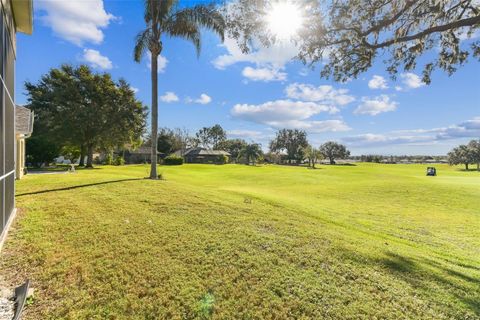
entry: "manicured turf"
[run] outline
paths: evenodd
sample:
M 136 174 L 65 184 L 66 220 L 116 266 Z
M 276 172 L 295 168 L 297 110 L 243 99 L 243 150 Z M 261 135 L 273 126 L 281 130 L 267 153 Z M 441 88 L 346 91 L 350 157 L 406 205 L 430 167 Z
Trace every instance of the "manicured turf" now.
M 437 164 L 438 177 L 425 177 L 426 165 L 387 165 L 361 164 L 356 166 L 321 166 L 317 171 L 298 167 L 225 165 L 189 165 L 159 168 L 166 181 L 143 180 L 148 173 L 148 166 L 102 167 L 70 174 L 27 176 L 17 184 L 17 205 L 21 209 L 0 259 L 0 275 L 12 284 L 29 277 L 37 291 L 33 301 L 26 310 L 26 319 L 400 319 L 480 319 L 480 174 Z

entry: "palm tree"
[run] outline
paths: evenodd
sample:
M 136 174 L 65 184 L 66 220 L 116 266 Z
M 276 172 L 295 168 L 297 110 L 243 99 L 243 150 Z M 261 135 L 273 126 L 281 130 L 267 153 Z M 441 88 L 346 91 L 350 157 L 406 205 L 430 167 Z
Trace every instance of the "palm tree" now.
M 180 7 L 177 0 L 144 0 L 145 8 L 144 19 L 147 27 L 139 33 L 136 38 L 134 52 L 134 59 L 138 63 L 148 49 L 151 55 L 152 109 L 151 138 L 151 162 L 150 179 L 157 179 L 157 146 L 158 114 L 158 58 L 162 51 L 163 47 L 162 36 L 175 37 L 182 38 L 193 43 L 198 57 L 201 49 L 201 28 L 205 28 L 211 30 L 220 36 L 221 40 L 224 40 L 225 21 L 223 17 L 213 4 L 207 5 L 201 4 L 190 7 Z
M 250 143 L 252 144 L 247 144 L 239 153 L 238 158 L 242 158 L 243 156 L 247 160 L 247 164 L 250 165 L 250 163 L 254 163 L 252 164 L 255 165 L 256 160 L 260 158 L 263 154 L 260 145 L 255 143 Z

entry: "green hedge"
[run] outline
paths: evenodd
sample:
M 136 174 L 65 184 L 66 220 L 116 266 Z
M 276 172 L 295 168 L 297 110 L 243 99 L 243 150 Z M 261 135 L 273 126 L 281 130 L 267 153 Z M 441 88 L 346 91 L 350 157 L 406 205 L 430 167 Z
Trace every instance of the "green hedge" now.
M 165 165 L 182 165 L 184 160 L 182 159 L 184 158 L 175 155 L 171 155 L 166 157 L 165 156 L 163 163 Z

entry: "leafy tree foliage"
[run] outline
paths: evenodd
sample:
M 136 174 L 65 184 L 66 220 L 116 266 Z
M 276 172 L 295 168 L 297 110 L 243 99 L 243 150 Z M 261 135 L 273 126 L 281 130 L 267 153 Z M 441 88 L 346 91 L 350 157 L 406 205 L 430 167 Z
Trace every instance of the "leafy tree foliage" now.
M 214 5 L 198 4 L 192 7 L 188 7 L 180 6 L 177 0 L 164 1 L 160 0 L 144 0 L 144 17 L 146 28 L 138 33 L 135 41 L 134 56 L 134 61 L 139 62 L 147 50 L 150 52 L 151 62 L 152 104 L 152 119 L 151 138 L 155 143 L 151 143 L 151 162 L 150 179 L 158 179 L 157 170 L 157 146 L 158 114 L 158 58 L 162 51 L 163 47 L 162 36 L 183 38 L 193 43 L 199 56 L 201 48 L 201 32 L 202 28 L 206 28 L 218 34 L 223 42 L 224 36 L 225 21 L 223 17 Z
M 228 151 L 231 155 L 232 160 L 233 159 L 237 159 L 242 149 L 244 149 L 246 145 L 247 147 L 247 143 L 245 140 L 241 139 L 228 139 L 219 143 L 218 147 L 216 147 L 220 150 Z
M 472 153 L 473 158 L 477 165 L 477 170 L 480 171 L 480 139 L 478 140 L 471 140 L 468 144 L 468 148 L 469 148 L 471 153 Z
M 245 158 L 247 166 L 251 164 L 255 165 L 257 160 L 261 158 L 263 156 L 263 152 L 260 145 L 256 143 L 252 143 L 244 146 L 244 147 L 240 152 L 238 156 L 240 158 Z
M 319 149 L 320 153 L 326 158 L 329 159 L 330 164 L 335 164 L 335 159 L 342 158 L 348 158 L 350 155 L 350 151 L 348 151 L 346 147 L 343 145 L 333 141 L 329 141 L 321 145 Z
M 81 154 L 81 151 L 79 147 L 74 145 L 65 145 L 61 148 L 60 152 L 60 156 L 61 154 L 65 159 L 69 160 L 72 164 L 76 162 L 77 158 L 78 160 Z
M 180 137 L 176 133 L 174 130 L 167 128 L 161 128 L 158 133 L 157 144 L 157 150 L 162 153 L 168 155 L 174 152 L 182 149 L 182 141 Z
M 274 153 L 277 152 L 286 152 L 287 154 L 286 158 L 290 163 L 292 159 L 298 162 L 303 160 L 305 156 L 305 150 L 308 146 L 307 135 L 305 131 L 296 129 L 282 129 L 277 132 L 275 137 L 270 143 L 270 151 Z
M 53 161 L 59 154 L 61 147 L 58 142 L 47 134 L 37 133 L 37 125 L 35 131 L 36 133 L 26 140 L 26 163 L 39 168 L 42 164 L 47 164 Z
M 465 165 L 465 169 L 468 170 L 470 165 L 468 164 L 477 163 L 477 169 L 480 169 L 480 140 L 473 140 L 467 145 L 461 145 L 455 148 L 447 154 L 449 165 L 456 165 L 461 164 Z
M 314 148 L 313 146 L 309 145 L 305 150 L 305 155 L 307 158 L 309 162 L 309 166 L 311 166 L 314 170 L 315 168 L 315 166 L 318 160 L 323 158 L 323 156 L 319 149 Z
M 39 134 L 43 134 L 54 137 L 60 146 L 76 146 L 82 155 L 87 154 L 87 166 L 91 167 L 93 163 L 93 152 L 98 148 L 108 149 L 127 143 L 132 143 L 140 138 L 144 131 L 146 112 L 144 106 L 135 99 L 135 95 L 130 86 L 125 80 L 114 81 L 108 73 L 101 74 L 93 73 L 88 66 L 82 65 L 78 67 L 63 65 L 59 68 L 53 68 L 35 84 L 29 82 L 25 84 L 28 95 L 29 107 L 35 112 L 36 120 L 36 128 Z
M 423 82 L 430 83 L 431 72 L 437 67 L 451 74 L 461 65 L 465 63 L 470 55 L 480 60 L 480 40 L 472 39 L 469 43 L 461 41 L 471 36 L 480 28 L 480 2 L 472 0 L 345 0 L 322 1 L 304 0 L 296 2 L 304 11 L 304 26 L 295 40 L 299 49 L 297 58 L 311 66 L 318 63 L 324 64 L 321 75 L 325 77 L 333 76 L 336 81 L 346 81 L 369 69 L 377 58 L 382 58 L 387 66 L 387 70 L 394 78 L 400 69 L 409 70 L 416 69 L 418 60 L 427 52 L 431 53 L 423 67 Z M 275 39 L 269 33 L 264 21 L 266 12 L 270 9 L 271 2 L 266 0 L 239 0 L 226 6 L 227 24 L 230 36 L 237 38 L 244 52 L 248 50 L 252 39 L 258 39 L 265 45 L 270 45 Z
M 201 146 L 205 148 L 212 149 L 216 149 L 220 147 L 222 143 L 226 140 L 226 131 L 218 124 L 211 127 L 204 127 L 196 133 L 196 138 Z

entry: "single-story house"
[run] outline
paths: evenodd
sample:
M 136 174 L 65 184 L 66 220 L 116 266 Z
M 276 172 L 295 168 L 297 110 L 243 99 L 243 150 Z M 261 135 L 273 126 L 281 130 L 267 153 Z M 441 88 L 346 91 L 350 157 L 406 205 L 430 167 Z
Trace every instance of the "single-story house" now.
M 125 150 L 124 155 L 125 163 L 130 164 L 135 164 L 150 163 L 151 161 L 151 147 L 149 146 L 140 146 L 140 147 L 134 150 Z M 164 154 L 162 153 L 157 151 L 157 161 L 159 161 L 163 158 Z
M 225 151 L 221 150 L 213 150 L 200 147 L 196 147 L 198 148 L 193 148 L 186 151 L 183 156 L 186 163 L 204 163 L 223 164 L 224 162 L 223 160 L 225 156 L 230 158 L 231 154 Z
M 16 179 L 21 179 L 25 172 L 25 162 L 26 148 L 25 146 L 26 142 L 25 140 L 30 137 L 33 131 L 34 113 L 29 109 L 25 107 L 21 106 L 16 106 L 15 111 L 15 125 L 16 147 L 16 175 L 15 173 Z

